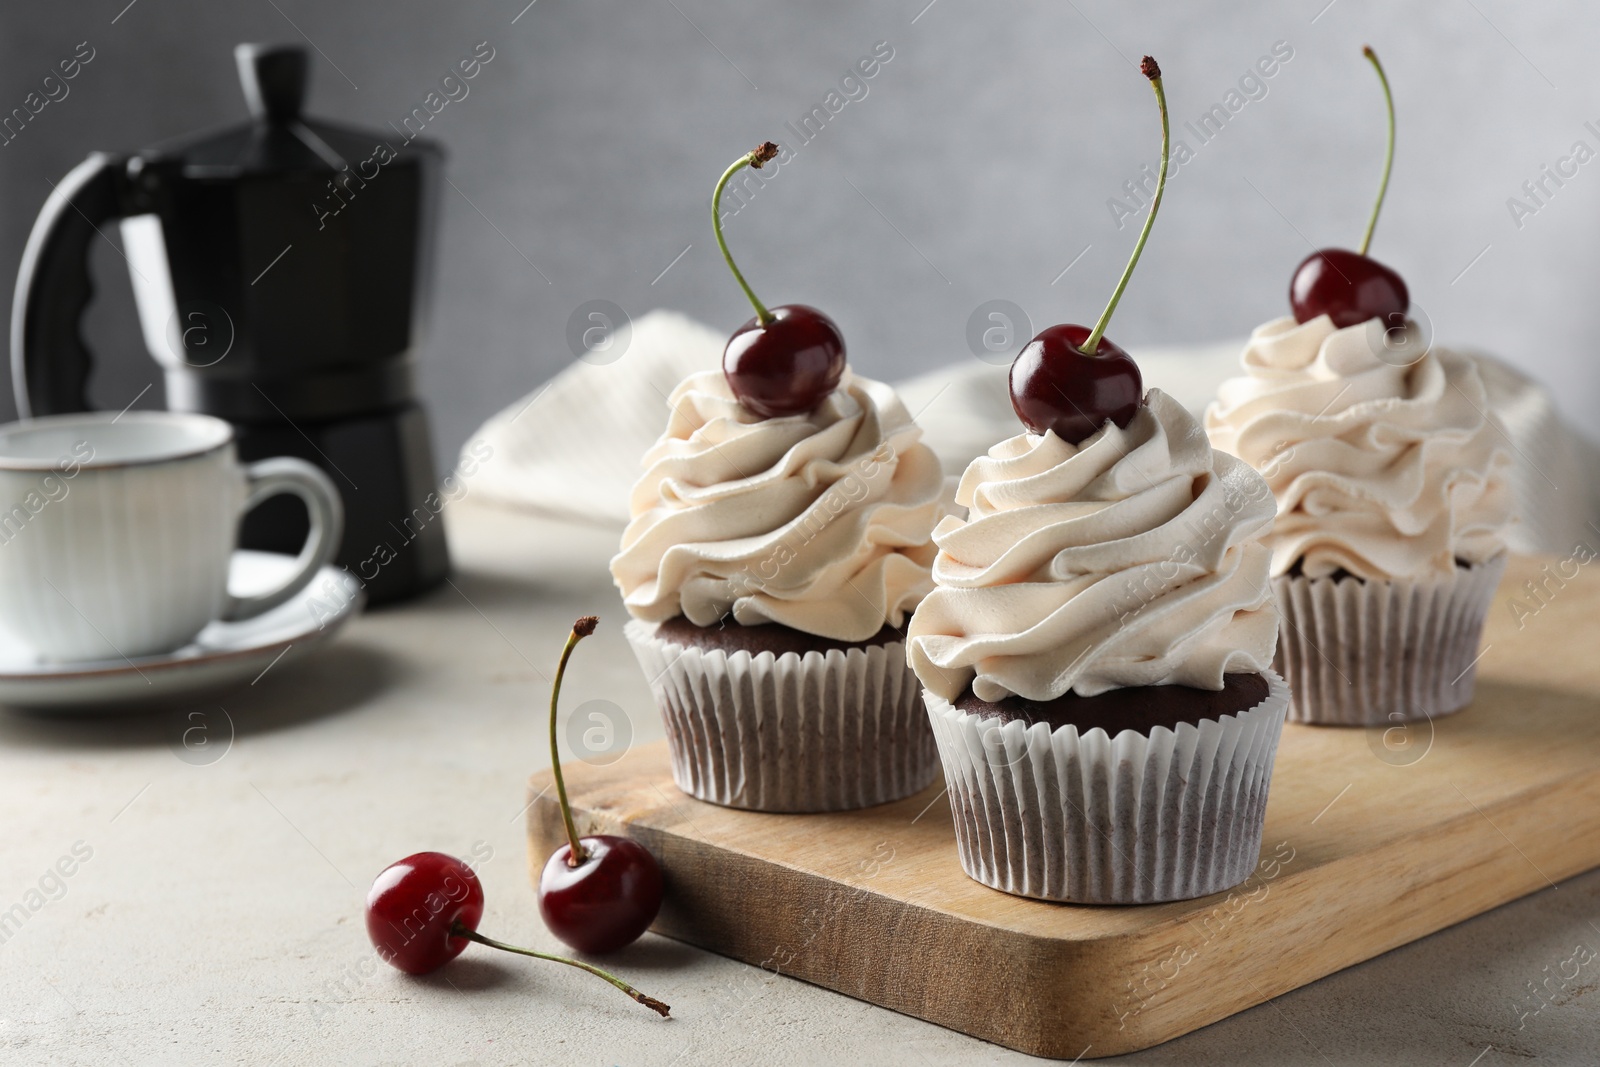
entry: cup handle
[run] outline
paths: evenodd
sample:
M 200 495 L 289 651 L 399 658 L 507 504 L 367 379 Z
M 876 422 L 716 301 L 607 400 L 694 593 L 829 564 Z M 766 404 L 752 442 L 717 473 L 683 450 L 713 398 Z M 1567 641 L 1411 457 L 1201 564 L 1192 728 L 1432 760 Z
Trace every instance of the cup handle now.
M 264 593 L 242 597 L 228 593 L 221 618 L 226 621 L 239 621 L 255 617 L 284 603 L 308 586 L 320 569 L 334 558 L 341 543 L 343 518 L 341 498 L 332 481 L 319 469 L 306 461 L 290 457 L 275 457 L 251 464 L 244 468 L 249 490 L 241 515 L 271 497 L 284 493 L 293 493 L 305 503 L 310 519 L 308 538 L 297 556 L 294 574 L 277 588 Z

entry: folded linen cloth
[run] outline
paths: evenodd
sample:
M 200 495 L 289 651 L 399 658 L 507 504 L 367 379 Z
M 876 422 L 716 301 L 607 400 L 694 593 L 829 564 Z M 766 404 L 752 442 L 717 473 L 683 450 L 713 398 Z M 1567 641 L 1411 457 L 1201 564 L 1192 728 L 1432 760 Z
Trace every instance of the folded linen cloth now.
M 463 448 L 463 470 L 471 470 L 470 490 L 474 497 L 510 508 L 552 514 L 620 529 L 627 521 L 629 491 L 639 472 L 639 461 L 667 423 L 667 398 L 684 376 L 718 366 L 726 336 L 677 312 L 656 310 L 633 322 L 625 351 L 610 363 L 578 361 L 488 420 Z M 1543 388 L 1500 360 L 1477 353 L 1492 404 L 1504 424 L 1514 462 L 1512 481 L 1519 519 L 1508 535 L 1513 551 L 1568 554 L 1580 540 L 1600 546 L 1600 509 L 1589 472 L 1600 468 L 1600 451 L 1565 424 Z M 896 386 L 949 475 L 958 475 L 972 458 L 1020 430 L 1008 394 L 1007 368 L 970 358 L 902 382 Z M 1238 374 L 1243 341 L 1189 346 L 1153 346 L 1135 351 L 1147 387 L 1154 384 L 1199 415 L 1223 379 Z

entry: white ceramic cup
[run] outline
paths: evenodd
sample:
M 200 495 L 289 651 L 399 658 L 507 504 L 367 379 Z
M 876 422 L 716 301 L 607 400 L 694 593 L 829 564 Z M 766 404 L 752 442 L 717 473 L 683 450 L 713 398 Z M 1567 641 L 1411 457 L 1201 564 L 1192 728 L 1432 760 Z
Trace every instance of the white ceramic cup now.
M 163 412 L 99 412 L 44 417 L 0 426 L 0 624 L 46 659 L 59 661 L 118 660 L 173 651 L 190 642 L 210 621 L 249 619 L 283 603 L 305 587 L 338 550 L 342 529 L 342 506 L 336 487 L 317 467 L 296 458 L 275 458 L 240 466 L 230 424 L 206 415 Z M 242 515 L 265 499 L 290 492 L 306 502 L 311 529 L 292 576 L 275 590 L 237 597 L 228 590 L 229 567 Z

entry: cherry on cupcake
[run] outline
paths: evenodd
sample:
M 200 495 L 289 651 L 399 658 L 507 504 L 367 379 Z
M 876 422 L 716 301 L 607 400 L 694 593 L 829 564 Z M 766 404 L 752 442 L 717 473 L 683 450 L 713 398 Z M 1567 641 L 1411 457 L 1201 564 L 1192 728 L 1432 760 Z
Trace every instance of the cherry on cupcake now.
M 1023 348 L 1010 370 L 1010 388 L 1013 407 L 1021 421 L 1035 434 L 1053 431 L 1066 442 L 1077 445 L 1098 431 L 1108 420 L 1125 429 L 1142 401 L 1142 377 L 1136 362 L 1122 349 L 1102 336 L 1093 350 L 1087 346 L 1093 331 L 1076 323 L 1046 327 Z
M 1289 292 L 1291 308 L 1297 323 L 1304 323 L 1326 313 L 1338 329 L 1352 326 L 1376 318 L 1389 330 L 1403 328 L 1409 304 L 1408 289 L 1398 273 L 1367 255 L 1386 192 L 1392 167 L 1395 138 L 1395 115 L 1391 90 L 1384 71 L 1373 49 L 1368 45 L 1362 50 L 1378 75 L 1386 103 L 1388 119 L 1387 144 L 1380 187 L 1359 251 L 1329 248 L 1316 251 L 1302 261 L 1293 275 Z
M 576 622 L 562 651 L 552 686 L 549 719 L 549 739 L 553 776 L 568 842 L 551 855 L 542 870 L 537 893 L 540 911 L 548 928 L 563 942 L 582 953 L 601 954 L 616 951 L 641 937 L 655 919 L 662 902 L 664 880 L 658 862 L 645 847 L 628 838 L 612 835 L 578 836 L 567 794 L 557 746 L 557 709 L 562 679 L 576 643 L 593 633 L 599 619 L 587 615 Z
M 825 313 L 800 303 L 768 308 L 758 299 L 733 260 L 723 236 L 720 212 L 720 196 L 731 177 L 746 166 L 758 169 L 778 155 L 778 146 L 769 140 L 735 161 L 722 175 L 715 188 L 712 203 L 714 233 L 725 262 L 757 314 L 733 333 L 724 349 L 723 370 L 732 392 L 745 407 L 765 418 L 802 414 L 813 409 L 837 387 L 846 365 L 845 344 L 837 326 Z
M 1163 196 L 1170 155 L 1170 127 L 1160 68 L 1152 57 L 1144 56 L 1140 69 L 1154 88 L 1162 124 L 1162 150 L 1156 190 L 1147 217 L 1127 265 L 1104 311 L 1092 329 L 1076 324 L 1055 325 L 1042 331 L 1023 348 L 1012 365 L 1009 381 L 1013 407 L 1020 420 L 1036 435 L 1051 431 L 1069 443 L 1077 445 L 1100 430 L 1108 421 L 1125 428 L 1143 401 L 1142 377 L 1136 363 L 1124 350 L 1104 337 L 1105 331 L 1144 249 Z
M 438 852 L 419 852 L 394 863 L 379 874 L 370 888 L 365 909 L 368 935 L 382 959 L 408 974 L 423 975 L 444 966 L 473 942 L 505 951 L 575 967 L 602 978 L 641 1004 L 667 1017 L 670 1006 L 641 992 L 614 975 L 585 962 L 503 943 L 477 932 L 484 905 L 483 887 L 471 867 L 457 858 Z

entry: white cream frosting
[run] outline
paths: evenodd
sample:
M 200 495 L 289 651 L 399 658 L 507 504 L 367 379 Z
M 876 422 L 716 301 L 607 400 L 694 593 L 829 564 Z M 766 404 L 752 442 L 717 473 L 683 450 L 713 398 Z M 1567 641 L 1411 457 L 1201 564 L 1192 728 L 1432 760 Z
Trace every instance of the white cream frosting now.
M 909 629 L 909 660 L 927 690 L 954 702 L 970 684 L 976 697 L 993 702 L 1014 695 L 1035 700 L 1055 699 L 1070 691 L 1087 697 L 1119 687 L 1177 684 L 1218 691 L 1227 673 L 1269 669 L 1276 646 L 1277 615 L 1268 580 L 1269 551 L 1255 539 L 1273 521 L 1273 497 L 1260 476 L 1234 457 L 1213 450 L 1200 423 L 1172 398 L 1153 388 L 1125 430 L 1110 423 L 1076 447 L 1051 434 L 1013 436 L 970 463 L 960 482 L 956 501 L 969 509 L 967 518 L 945 517 L 936 530 L 935 590 L 920 604 Z
M 931 587 L 932 531 L 941 513 L 941 465 L 891 387 L 846 371 L 838 388 L 809 414 L 769 419 L 756 416 L 737 401 L 720 370 L 698 373 L 684 380 L 671 395 L 668 428 L 643 458 L 644 473 L 632 489 L 630 521 L 610 569 L 632 616 L 660 622 L 681 614 L 699 626 L 715 625 L 729 615 L 739 624 L 779 623 L 817 636 L 846 641 L 865 641 L 887 625 L 898 627 Z
M 1300 325 L 1288 316 L 1257 328 L 1243 354 L 1244 376 L 1225 381 L 1205 416 L 1213 446 L 1241 457 L 1265 476 L 1279 505 L 1271 537 L 1274 575 L 1284 574 L 1299 561 L 1306 577 L 1323 577 L 1342 570 L 1368 580 L 1450 577 L 1458 561 L 1483 563 L 1504 549 L 1503 532 L 1512 510 L 1508 440 L 1491 411 L 1477 363 L 1472 357 L 1429 345 L 1415 324 L 1386 336 L 1377 320 L 1341 329 L 1325 315 Z

